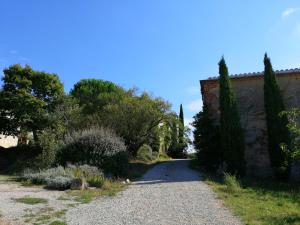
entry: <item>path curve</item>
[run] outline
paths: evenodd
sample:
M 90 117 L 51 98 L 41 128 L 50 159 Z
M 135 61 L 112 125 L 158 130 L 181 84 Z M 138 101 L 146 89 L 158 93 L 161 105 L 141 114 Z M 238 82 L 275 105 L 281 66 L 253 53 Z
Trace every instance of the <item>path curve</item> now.
M 140 181 L 134 183 L 115 197 L 104 197 L 96 200 L 89 204 L 83 205 L 70 210 L 67 214 L 67 225 L 97 225 L 104 225 L 201 225 L 240 225 L 241 223 L 237 218 L 232 215 L 230 211 L 225 208 L 220 201 L 216 199 L 214 194 L 208 186 L 202 181 L 198 172 L 188 168 L 189 160 L 173 160 L 158 165 L 149 170 Z

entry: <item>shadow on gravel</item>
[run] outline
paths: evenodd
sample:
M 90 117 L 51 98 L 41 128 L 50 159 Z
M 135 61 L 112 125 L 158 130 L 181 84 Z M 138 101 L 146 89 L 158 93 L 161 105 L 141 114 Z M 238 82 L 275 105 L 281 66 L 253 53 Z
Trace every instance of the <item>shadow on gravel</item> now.
M 155 184 L 164 183 L 185 182 L 194 182 L 201 181 L 202 179 L 200 174 L 196 171 L 189 168 L 189 166 L 190 160 L 183 159 L 185 160 L 174 160 L 163 163 L 156 166 L 148 171 L 142 179 L 133 183 L 133 184 L 138 185 Z

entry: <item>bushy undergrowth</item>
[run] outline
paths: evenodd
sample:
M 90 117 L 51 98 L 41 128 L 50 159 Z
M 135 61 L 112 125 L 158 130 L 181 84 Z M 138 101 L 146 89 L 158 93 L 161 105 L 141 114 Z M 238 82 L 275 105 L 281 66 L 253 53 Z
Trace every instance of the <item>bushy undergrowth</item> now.
M 72 172 L 76 178 L 82 178 L 86 180 L 90 186 L 95 187 L 100 187 L 104 184 L 105 178 L 103 172 L 101 171 L 96 167 L 91 166 L 87 165 L 73 166 L 75 165 L 69 165 L 67 169 L 72 171 Z
M 46 185 L 47 188 L 51 189 L 55 189 L 62 190 L 69 189 L 73 180 L 77 178 L 85 179 L 90 186 L 97 187 L 101 187 L 105 180 L 104 174 L 96 167 L 86 165 L 78 166 L 70 165 L 65 168 L 61 166 L 44 170 L 41 170 L 37 172 L 34 172 L 30 170 L 24 171 L 23 176 L 22 174 L 22 179 L 33 184 L 42 185 Z
M 137 159 L 140 160 L 147 162 L 148 161 L 152 161 L 154 157 L 153 156 L 152 148 L 148 145 L 145 144 L 141 146 L 137 152 Z
M 48 178 L 46 180 L 46 187 L 49 189 L 62 190 L 66 190 L 70 188 L 72 183 L 73 182 L 75 178 L 71 176 L 70 177 L 62 176 L 56 176 L 58 177 Z
M 86 164 L 90 165 L 95 166 L 102 169 L 107 173 L 111 173 L 116 176 L 125 175 L 127 171 L 128 161 L 128 157 L 125 144 L 123 140 L 119 137 L 112 131 L 107 129 L 94 127 L 89 129 L 82 130 L 71 132 L 66 135 L 62 144 L 62 147 L 58 155 L 58 160 L 60 164 L 65 165 L 69 162 L 76 164 Z
M 3 163 L 0 163 L 0 171 L 15 173 L 13 172 L 19 172 L 23 170 L 27 167 L 34 167 L 35 165 L 36 164 L 32 162 L 32 159 L 36 157 L 41 151 L 41 149 L 36 145 L 28 144 L 30 145 L 21 145 L 13 147 L 7 148 L 0 148 L 0 157 L 3 161 Z
M 241 189 L 240 183 L 239 182 L 236 177 L 237 176 L 232 175 L 228 173 L 225 173 L 224 176 L 224 183 L 226 187 L 226 190 L 229 192 L 239 192 Z

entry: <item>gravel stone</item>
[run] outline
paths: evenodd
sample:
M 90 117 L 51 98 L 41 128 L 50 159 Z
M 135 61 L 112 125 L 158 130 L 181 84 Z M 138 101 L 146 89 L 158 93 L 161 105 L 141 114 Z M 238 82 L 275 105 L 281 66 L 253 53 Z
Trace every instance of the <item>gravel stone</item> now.
M 40 187 L 24 187 L 17 183 L 12 183 L 9 182 L 5 183 L 0 183 L 0 213 L 2 217 L 0 221 L 0 225 L 5 224 L 4 221 L 5 221 L 10 225 L 18 225 L 31 224 L 23 222 L 26 218 L 26 214 L 37 214 L 41 209 L 48 208 L 52 208 L 56 210 L 56 211 L 68 209 L 69 208 L 68 204 L 72 204 L 77 202 L 72 200 L 68 200 L 62 201 L 57 199 L 65 194 L 62 191 L 46 190 Z M 33 205 L 21 203 L 15 201 L 16 198 L 21 198 L 26 197 L 43 198 L 48 200 L 48 203 L 44 204 L 42 203 Z
M 115 197 L 105 197 L 97 199 L 89 204 L 81 205 L 68 211 L 67 215 L 67 224 L 70 225 L 134 225 L 214 225 L 238 225 L 242 224 L 239 219 L 233 216 L 231 212 L 223 206 L 221 201 L 217 199 L 215 195 L 211 190 L 201 179 L 201 175 L 197 172 L 188 168 L 189 160 L 173 160 L 158 165 L 148 171 L 140 181 L 134 182 L 125 190 L 120 193 Z

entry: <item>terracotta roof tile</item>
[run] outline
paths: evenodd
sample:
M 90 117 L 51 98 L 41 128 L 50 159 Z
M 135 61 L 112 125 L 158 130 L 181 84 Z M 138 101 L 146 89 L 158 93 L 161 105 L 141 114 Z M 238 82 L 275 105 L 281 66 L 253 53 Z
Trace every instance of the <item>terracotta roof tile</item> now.
M 240 78 L 244 77 L 259 76 L 263 75 L 263 72 L 251 72 L 253 73 L 248 73 L 236 74 L 230 75 L 230 78 Z M 274 72 L 277 74 L 285 74 L 294 73 L 298 73 L 300 72 L 300 68 L 295 68 L 293 69 L 277 70 Z M 215 76 L 213 77 L 209 77 L 208 80 L 215 80 L 219 78 L 219 76 Z

